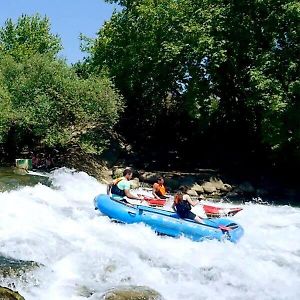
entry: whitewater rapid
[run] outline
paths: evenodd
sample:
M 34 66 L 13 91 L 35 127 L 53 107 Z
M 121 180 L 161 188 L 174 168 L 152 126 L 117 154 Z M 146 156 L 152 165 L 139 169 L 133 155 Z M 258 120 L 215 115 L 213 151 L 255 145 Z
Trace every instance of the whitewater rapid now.
M 106 192 L 106 186 L 82 172 L 76 172 L 66 169 L 59 169 L 50 174 L 51 186 L 49 187 L 40 183 L 32 187 L 22 187 L 12 191 L 0 193 L 0 255 L 40 263 L 41 267 L 34 270 L 25 278 L 0 278 L 0 285 L 8 286 L 14 282 L 15 289 L 28 300 L 65 300 L 94 299 L 109 289 L 118 286 L 137 285 L 150 287 L 160 293 L 166 300 L 230 299 L 296 300 L 300 299 L 300 208 L 288 206 L 270 206 L 251 203 L 243 205 L 244 210 L 231 218 L 241 224 L 245 230 L 245 234 L 237 244 L 214 241 L 194 242 L 185 238 L 177 239 L 158 236 L 151 230 L 142 224 L 124 225 L 114 223 L 94 209 L 93 202 L 95 195 Z

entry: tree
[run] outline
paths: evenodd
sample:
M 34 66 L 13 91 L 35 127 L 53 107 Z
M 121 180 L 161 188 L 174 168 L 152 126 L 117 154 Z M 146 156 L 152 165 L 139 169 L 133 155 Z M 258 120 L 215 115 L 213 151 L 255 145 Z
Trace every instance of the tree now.
M 202 0 L 153 0 L 133 1 L 116 1 L 123 6 L 123 10 L 114 14 L 110 20 L 100 30 L 89 59 L 96 72 L 105 69 L 125 98 L 127 105 L 126 119 L 135 129 L 134 139 L 141 135 L 138 143 L 145 142 L 144 135 L 156 136 L 162 123 L 171 139 L 165 139 L 165 134 L 160 141 L 169 144 L 172 139 L 179 144 L 183 138 L 176 138 L 176 134 L 184 134 L 188 142 L 185 146 L 197 147 L 193 141 L 200 138 L 200 132 L 204 133 L 208 143 L 213 143 L 211 149 L 220 149 L 224 161 L 224 147 L 228 154 L 244 153 L 243 160 L 257 149 L 262 149 L 253 159 L 257 159 L 261 155 L 267 155 L 274 161 L 279 160 L 281 152 L 294 147 L 298 150 L 300 145 L 299 123 L 295 116 L 299 114 L 299 39 L 298 28 L 300 12 L 300 6 L 297 1 L 287 0 L 244 1 Z M 181 130 L 183 121 L 186 123 L 185 132 Z M 223 147 L 215 147 L 216 142 L 221 143 Z M 197 148 L 196 159 L 200 155 Z M 193 126 L 193 130 L 186 131 Z
M 51 56 L 36 54 L 29 59 L 16 62 L 9 54 L 1 58 L 0 65 L 0 89 L 1 97 L 0 106 L 1 110 L 0 117 L 0 135 L 5 142 L 14 139 L 16 148 L 21 150 L 23 146 L 29 143 L 33 146 L 42 146 L 66 148 L 75 146 L 79 146 L 84 152 L 95 153 L 101 153 L 108 139 L 114 125 L 118 120 L 118 116 L 123 108 L 122 99 L 114 89 L 110 81 L 106 78 L 91 76 L 86 79 L 79 79 L 73 70 L 62 61 L 58 60 L 53 60 Z
M 42 54 L 47 54 L 55 57 L 62 48 L 60 38 L 50 32 L 50 23 L 47 17 L 42 17 L 37 14 L 37 15 L 31 17 L 26 15 L 19 17 L 15 25 L 11 18 L 6 21 L 4 26 L 0 30 L 0 51 L 12 55 L 15 59 L 19 60 L 23 58 L 27 58 L 37 53 Z
M 7 132 L 8 132 L 11 122 L 13 118 L 13 113 L 11 100 L 10 95 L 3 81 L 2 75 L 0 72 L 0 145 L 5 140 Z

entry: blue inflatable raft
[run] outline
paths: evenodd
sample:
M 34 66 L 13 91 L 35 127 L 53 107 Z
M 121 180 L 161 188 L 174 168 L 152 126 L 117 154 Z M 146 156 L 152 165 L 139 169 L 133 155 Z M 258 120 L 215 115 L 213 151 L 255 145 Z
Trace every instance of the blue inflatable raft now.
M 95 209 L 99 209 L 102 213 L 112 219 L 120 222 L 129 224 L 136 223 L 144 223 L 150 226 L 155 231 L 160 234 L 176 237 L 184 236 L 195 241 L 200 241 L 207 239 L 228 240 L 235 243 L 240 239 L 244 231 L 240 225 L 226 218 L 204 219 L 204 223 L 200 224 L 190 220 L 178 218 L 177 213 L 168 211 L 161 209 L 140 205 L 133 205 L 120 201 L 113 200 L 109 195 L 101 194 L 94 198 Z

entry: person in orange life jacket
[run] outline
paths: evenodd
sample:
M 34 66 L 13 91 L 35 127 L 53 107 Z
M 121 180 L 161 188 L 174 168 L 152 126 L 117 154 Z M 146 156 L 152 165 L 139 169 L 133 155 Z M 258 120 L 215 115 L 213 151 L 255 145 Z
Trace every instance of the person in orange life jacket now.
M 157 182 L 153 184 L 152 193 L 154 197 L 154 198 L 159 199 L 164 199 L 169 198 L 166 195 L 166 187 L 164 185 L 164 179 L 161 177 L 160 176 L 157 180 Z
M 196 215 L 192 212 L 191 211 L 191 207 L 196 205 L 200 202 L 198 200 L 194 201 L 191 198 L 188 194 L 186 194 L 187 189 L 186 187 L 182 187 L 181 189 L 182 191 L 177 192 L 174 197 L 174 202 L 172 206 L 172 208 L 176 211 L 180 218 L 184 218 L 193 220 L 199 223 L 203 223 L 202 218 Z
M 130 181 L 132 177 L 133 173 L 131 169 L 126 168 L 123 172 L 123 177 L 115 179 L 112 184 L 109 184 L 107 190 L 107 194 L 111 193 L 111 197 L 116 200 L 126 201 L 125 196 L 129 198 L 130 199 L 143 200 L 143 196 L 137 196 L 133 195 L 130 191 Z

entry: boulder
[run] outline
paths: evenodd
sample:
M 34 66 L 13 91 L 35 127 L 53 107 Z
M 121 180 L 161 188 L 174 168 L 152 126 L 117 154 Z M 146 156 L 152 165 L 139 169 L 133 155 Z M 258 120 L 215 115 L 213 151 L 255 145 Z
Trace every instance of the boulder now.
M 213 193 L 217 191 L 216 187 L 210 182 L 204 182 L 202 185 L 204 192 L 209 194 Z
M 232 187 L 230 184 L 225 183 L 223 186 L 223 189 L 220 189 L 221 191 L 228 192 L 232 191 L 233 188 Z
M 16 277 L 23 276 L 31 271 L 35 270 L 36 269 L 43 265 L 41 265 L 36 262 L 32 261 L 28 261 L 18 260 L 8 257 L 0 256 L 0 277 Z
M 140 175 L 140 180 L 148 183 L 152 183 L 156 182 L 159 175 L 157 173 L 151 172 L 144 172 L 144 173 Z
M 24 300 L 26 299 L 19 294 L 19 293 L 12 290 L 8 288 L 0 286 L 0 299 L 3 300 Z
M 203 187 L 196 183 L 194 183 L 191 187 L 190 189 L 195 191 L 198 193 L 196 194 L 200 194 L 204 193 L 204 191 Z
M 123 174 L 124 168 L 116 168 L 118 167 L 112 169 L 112 174 L 113 178 L 118 178 L 123 176 Z
M 217 190 L 222 190 L 220 189 L 224 188 L 224 184 L 221 179 L 219 179 L 215 177 L 211 177 L 209 182 L 213 184 L 212 185 L 216 187 Z
M 222 192 L 228 192 L 232 190 L 232 189 L 231 185 L 227 184 L 224 184 L 222 180 L 215 177 L 211 177 L 210 180 L 210 181 L 216 189 Z
M 196 196 L 197 198 L 198 195 L 196 191 L 191 189 L 190 188 L 187 192 L 188 195 L 192 196 Z
M 108 291 L 103 294 L 99 300 L 131 300 L 163 300 L 164 298 L 157 292 L 156 291 L 145 286 L 129 286 L 127 287 L 117 287 Z
M 138 178 L 135 178 L 129 181 L 130 183 L 131 190 L 132 189 L 138 189 L 140 187 L 140 183 Z

